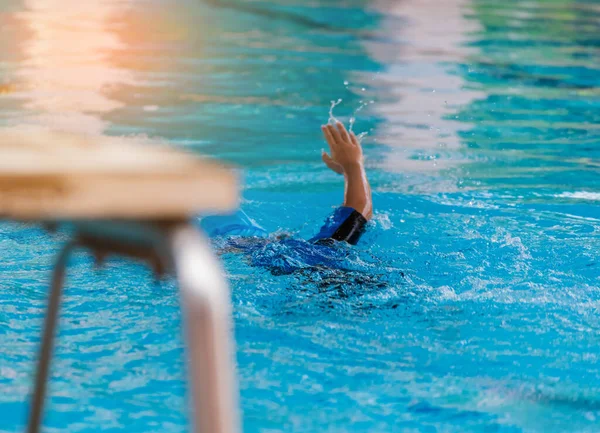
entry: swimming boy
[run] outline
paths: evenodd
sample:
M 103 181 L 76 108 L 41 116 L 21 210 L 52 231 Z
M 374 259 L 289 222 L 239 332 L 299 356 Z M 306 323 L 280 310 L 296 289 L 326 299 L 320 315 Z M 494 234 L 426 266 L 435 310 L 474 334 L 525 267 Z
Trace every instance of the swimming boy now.
M 345 189 L 343 205 L 335 210 L 315 237 L 310 240 L 316 243 L 327 243 L 334 241 L 345 241 L 351 244 L 356 244 L 373 212 L 371 191 L 364 167 L 362 149 L 359 141 L 353 132 L 348 132 L 342 123 L 336 121 L 334 125 L 330 124 L 324 125 L 321 128 L 330 150 L 330 154 L 323 151 L 322 160 L 333 171 L 345 177 Z M 228 217 L 212 217 L 204 218 L 201 223 L 205 231 L 212 237 L 216 236 L 233 235 L 248 237 L 266 237 L 266 232 L 243 213 L 239 211 L 236 215 Z
M 370 220 L 373 212 L 371 191 L 364 167 L 362 149 L 359 141 L 353 132 L 348 133 L 342 123 L 336 121 L 335 125 L 323 125 L 321 128 L 330 149 L 331 155 L 323 151 L 322 156 L 323 161 L 332 171 L 345 176 L 345 189 L 343 206 L 337 209 L 318 234 L 312 240 L 317 241 L 327 239 L 333 239 L 339 241 L 346 241 L 352 244 L 356 244 L 368 220 Z

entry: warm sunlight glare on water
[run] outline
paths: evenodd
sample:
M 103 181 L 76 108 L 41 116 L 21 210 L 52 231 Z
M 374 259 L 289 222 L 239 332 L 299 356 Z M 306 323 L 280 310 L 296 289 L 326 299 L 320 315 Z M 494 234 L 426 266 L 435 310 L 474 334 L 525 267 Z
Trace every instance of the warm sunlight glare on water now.
M 132 83 L 132 72 L 111 66 L 107 59 L 109 53 L 123 47 L 116 35 L 107 29 L 111 16 L 116 13 L 115 6 L 87 2 L 56 0 L 27 0 L 24 11 L 17 15 L 32 33 L 31 37 L 23 47 L 24 59 L 16 75 L 22 86 L 22 96 L 27 100 L 25 107 L 35 114 L 24 120 L 52 128 L 93 133 L 101 133 L 107 126 L 98 115 L 124 106 L 121 102 L 111 99 L 104 93 L 110 86 Z

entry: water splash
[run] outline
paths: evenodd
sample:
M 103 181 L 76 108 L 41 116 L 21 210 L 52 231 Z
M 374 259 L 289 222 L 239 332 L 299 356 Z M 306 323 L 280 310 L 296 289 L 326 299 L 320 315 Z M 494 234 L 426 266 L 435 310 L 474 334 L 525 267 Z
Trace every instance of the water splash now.
M 341 98 L 336 101 L 333 100 L 332 99 L 330 108 L 329 113 L 328 123 L 333 125 L 334 124 L 339 120 L 333 115 L 333 112 L 334 108 L 342 102 L 342 100 Z
M 359 142 L 359 143 L 362 142 L 363 138 L 368 135 L 368 132 L 366 131 L 362 132 L 355 136 Z
M 367 101 L 359 100 L 360 105 L 354 110 L 349 120 L 349 131 L 354 133 L 353 129 L 356 119 L 357 114 L 365 107 L 374 103 L 376 101 L 372 100 Z M 342 102 L 341 98 L 336 101 L 332 100 L 329 112 L 329 116 L 328 123 L 332 125 L 339 121 L 334 115 L 333 112 L 334 108 Z M 364 137 L 368 135 L 368 131 L 365 131 L 355 135 L 360 143 Z
M 372 100 L 365 102 L 361 100 L 359 105 L 353 113 L 349 120 L 349 131 L 353 133 L 353 127 L 356 120 L 357 113 L 358 113 L 365 107 L 369 105 L 374 103 L 374 101 Z M 357 139 L 361 140 L 362 138 L 368 134 L 368 132 L 363 132 L 357 135 Z

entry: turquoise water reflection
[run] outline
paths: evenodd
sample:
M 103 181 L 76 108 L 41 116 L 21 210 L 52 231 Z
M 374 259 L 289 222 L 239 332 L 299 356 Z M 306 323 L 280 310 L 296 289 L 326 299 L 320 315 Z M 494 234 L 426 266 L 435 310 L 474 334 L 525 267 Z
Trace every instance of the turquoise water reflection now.
M 244 431 L 596 432 L 600 426 L 600 383 L 597 342 L 600 271 L 600 213 L 599 118 L 600 10 L 594 1 L 496 1 L 312 2 L 183 1 L 175 7 L 170 2 L 105 1 L 65 4 L 63 0 L 12 0 L 0 6 L 0 125 L 4 128 L 48 128 L 166 140 L 237 164 L 245 174 L 244 210 L 271 232 L 307 239 L 342 196 L 340 180 L 321 166 L 319 125 L 327 120 L 331 101 L 343 100 L 333 113 L 346 121 L 365 102 L 374 101 L 356 114 L 355 131 L 369 133 L 364 142 L 375 195 L 376 217 L 362 244 L 346 253 L 339 267 L 311 268 L 277 277 L 219 241 L 215 244 L 232 282 Z M 172 284 L 155 285 L 142 267 L 115 261 L 99 274 L 87 273 L 91 259 L 82 255 L 73 259 L 46 423 L 57 431 L 123 430 L 134 431 L 184 431 L 186 427 L 184 369 L 177 294 Z M 50 265 L 58 243 L 34 227 L 1 224 L 0 341 L 0 431 L 22 430 Z M 269 254 L 294 258 L 294 251 L 275 245 L 251 258 L 256 263 Z

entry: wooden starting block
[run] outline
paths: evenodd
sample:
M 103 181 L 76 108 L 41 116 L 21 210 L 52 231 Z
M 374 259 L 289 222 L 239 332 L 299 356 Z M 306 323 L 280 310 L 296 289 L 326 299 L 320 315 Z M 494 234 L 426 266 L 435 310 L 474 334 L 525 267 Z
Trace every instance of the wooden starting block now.
M 89 248 L 100 262 L 108 254 L 120 254 L 144 260 L 159 273 L 173 271 L 178 278 L 186 329 L 195 431 L 203 433 L 231 433 L 239 431 L 232 347 L 229 291 L 220 266 L 203 235 L 189 221 L 192 216 L 206 212 L 229 212 L 238 205 L 238 187 L 236 177 L 232 170 L 181 151 L 151 143 L 147 140 L 102 136 L 87 136 L 37 130 L 0 129 L 0 218 L 48 224 L 67 222 L 72 235 L 57 261 L 50 291 L 28 427 L 30 433 L 38 432 L 42 421 L 43 408 L 63 285 L 64 273 L 70 253 L 74 247 Z
M 180 219 L 206 211 L 230 211 L 237 206 L 238 194 L 237 181 L 231 170 L 171 148 L 120 137 L 86 136 L 53 132 L 12 130 L 0 131 L 0 215 L 7 218 L 24 220 L 85 219 L 136 219 L 141 220 Z

